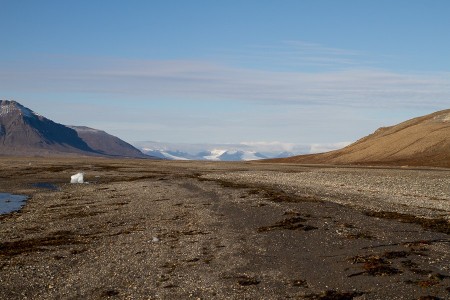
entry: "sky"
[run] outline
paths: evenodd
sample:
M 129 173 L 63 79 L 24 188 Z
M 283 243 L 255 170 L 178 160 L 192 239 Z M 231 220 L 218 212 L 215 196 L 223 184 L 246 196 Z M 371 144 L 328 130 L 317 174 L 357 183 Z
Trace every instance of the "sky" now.
M 199 0 L 145 0 L 117 1 L 113 0 L 67 1 L 0 0 L 0 98 L 15 100 L 58 123 L 88 126 L 104 130 L 129 142 L 148 141 L 187 143 L 263 143 L 340 144 L 357 140 L 383 126 L 389 126 L 408 119 L 450 107 L 450 17 L 450 1 L 446 0 L 277 0 L 226 0 L 221 1 Z

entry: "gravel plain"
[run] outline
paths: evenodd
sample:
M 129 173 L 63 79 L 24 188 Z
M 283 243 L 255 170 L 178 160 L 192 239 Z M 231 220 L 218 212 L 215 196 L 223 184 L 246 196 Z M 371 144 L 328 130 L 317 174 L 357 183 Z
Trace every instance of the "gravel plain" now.
M 363 209 L 391 211 L 401 213 L 405 213 L 427 218 L 441 217 L 450 220 L 450 173 L 445 170 L 406 170 L 398 169 L 348 168 L 330 167 L 328 168 L 306 168 L 300 171 L 287 172 L 273 171 L 248 171 L 228 172 L 224 174 L 214 174 L 205 177 L 221 180 L 230 180 L 247 184 L 272 186 L 288 192 L 298 196 L 314 196 L 326 201 L 330 201 Z
M 450 169 L 373 168 L 285 165 L 254 163 L 177 162 L 142 160 L 113 160 L 86 158 L 60 159 L 29 158 L 0 158 L 0 192 L 28 195 L 30 199 L 22 210 L 0 217 L 0 299 L 450 299 L 450 246 L 449 199 Z M 70 176 L 80 171 L 85 172 L 86 184 L 69 184 Z M 45 189 L 48 184 L 56 185 L 57 190 Z

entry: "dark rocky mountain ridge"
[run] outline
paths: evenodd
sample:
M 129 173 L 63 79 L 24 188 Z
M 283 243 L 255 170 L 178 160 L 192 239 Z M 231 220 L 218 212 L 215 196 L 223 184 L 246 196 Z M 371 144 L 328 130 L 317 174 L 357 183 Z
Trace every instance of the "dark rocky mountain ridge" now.
M 4 100 L 0 100 L 0 155 L 33 156 L 47 156 L 56 155 L 61 156 L 75 155 L 125 157 L 143 158 L 148 157 L 137 149 L 116 137 L 110 135 L 105 132 L 92 129 L 92 133 L 86 134 L 82 127 L 71 127 L 60 124 L 46 118 L 25 107 L 16 101 Z
M 114 156 L 123 156 L 136 157 L 149 158 L 149 156 L 144 154 L 136 148 L 115 136 L 111 135 L 104 131 L 91 128 L 84 126 L 67 126 L 76 131 L 81 139 L 86 142 L 89 147 L 95 151 L 103 155 Z

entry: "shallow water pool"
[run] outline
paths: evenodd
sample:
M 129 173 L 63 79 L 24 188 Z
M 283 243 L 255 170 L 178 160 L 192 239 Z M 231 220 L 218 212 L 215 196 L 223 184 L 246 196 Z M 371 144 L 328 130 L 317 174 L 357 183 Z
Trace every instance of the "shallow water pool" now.
M 28 197 L 23 195 L 18 195 L 7 193 L 0 193 L 0 214 L 4 214 L 12 212 L 20 209 L 25 203 Z
M 34 187 L 36 187 L 44 189 L 53 190 L 51 191 L 56 191 L 60 190 L 59 187 L 52 183 L 44 182 L 41 182 L 33 184 Z

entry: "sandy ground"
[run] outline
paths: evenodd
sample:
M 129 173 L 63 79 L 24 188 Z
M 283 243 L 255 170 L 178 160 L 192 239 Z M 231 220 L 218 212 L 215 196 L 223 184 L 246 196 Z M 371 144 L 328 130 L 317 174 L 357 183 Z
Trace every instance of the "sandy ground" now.
M 0 299 L 305 299 L 450 299 L 450 170 L 441 169 L 345 168 L 245 163 L 170 162 L 141 160 L 5 158 L 0 158 L 0 191 L 27 195 L 31 198 L 21 211 L 0 217 Z M 70 175 L 82 170 L 89 184 L 69 184 Z M 50 183 L 58 186 L 58 191 L 35 187 L 35 183 Z

